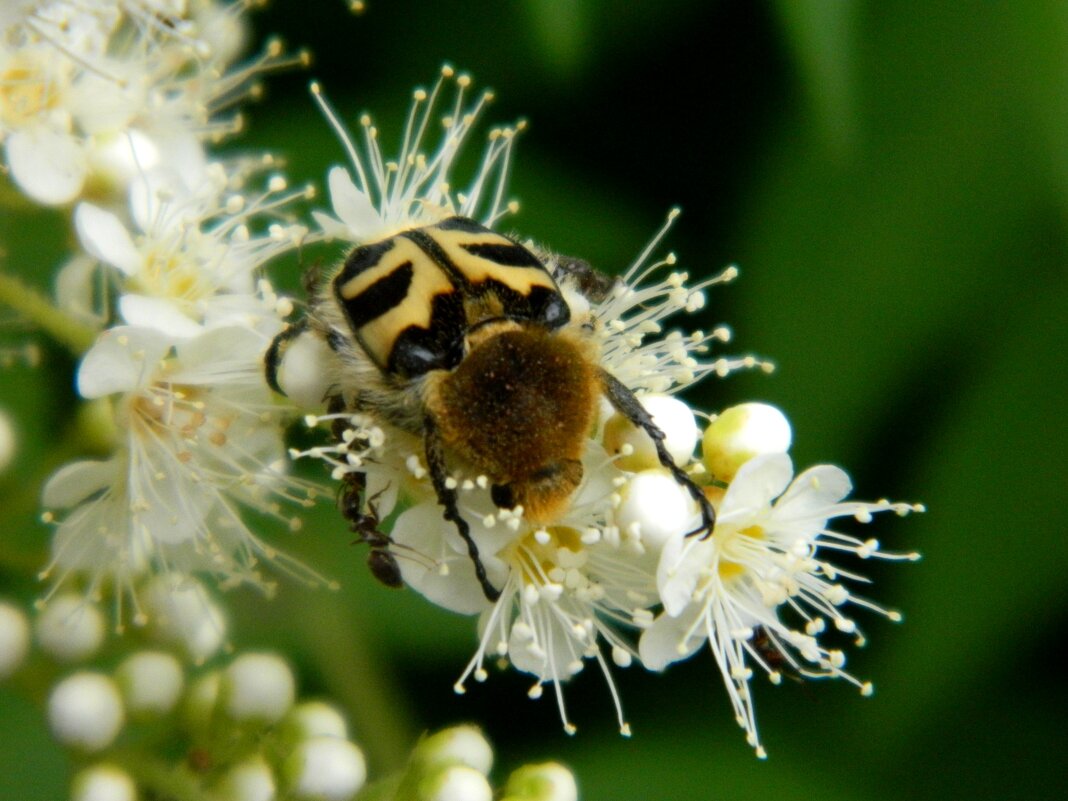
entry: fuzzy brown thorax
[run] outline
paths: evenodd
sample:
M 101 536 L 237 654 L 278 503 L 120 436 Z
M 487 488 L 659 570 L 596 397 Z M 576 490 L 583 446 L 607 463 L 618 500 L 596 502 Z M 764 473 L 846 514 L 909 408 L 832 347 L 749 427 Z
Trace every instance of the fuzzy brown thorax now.
M 502 505 L 522 505 L 527 518 L 534 522 L 549 522 L 560 512 L 583 477 L 581 460 L 596 408 L 599 391 L 598 373 L 587 351 L 588 345 L 564 332 L 553 332 L 538 326 L 522 326 L 504 321 L 475 330 L 469 338 L 470 350 L 454 371 L 436 374 L 427 386 L 427 407 L 439 425 L 445 444 L 502 489 L 495 497 L 509 500 Z

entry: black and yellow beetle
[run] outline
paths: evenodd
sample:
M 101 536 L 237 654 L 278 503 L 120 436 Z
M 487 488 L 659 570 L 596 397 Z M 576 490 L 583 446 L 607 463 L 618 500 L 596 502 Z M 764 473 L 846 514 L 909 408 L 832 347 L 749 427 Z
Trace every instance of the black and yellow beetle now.
M 574 320 L 558 284 L 565 280 L 595 303 L 606 297 L 614 282 L 580 260 L 536 255 L 531 249 L 470 219 L 452 216 L 436 224 L 404 230 L 388 238 L 354 248 L 332 279 L 312 283 L 307 318 L 279 334 L 266 353 L 266 378 L 275 391 L 285 342 L 307 330 L 324 338 L 338 359 L 327 402 L 332 410 L 359 412 L 422 438 L 430 476 L 445 519 L 452 521 L 465 541 L 485 596 L 494 601 L 500 593 L 488 580 L 475 543 L 457 505 L 456 491 L 448 481 L 447 464 L 457 459 L 490 479 L 492 501 L 500 508 L 522 507 L 525 520 L 548 525 L 563 512 L 583 477 L 582 457 L 602 394 L 623 415 L 650 435 L 661 463 L 699 504 L 703 521 L 695 533 L 711 533 L 715 512 L 699 486 L 675 463 L 663 444 L 663 434 L 630 390 L 601 366 L 590 320 Z M 367 515 L 358 499 L 364 485 L 356 473 L 348 482 L 343 503 L 354 529 L 366 536 Z M 396 567 L 389 568 L 385 534 L 369 537 L 378 563 L 376 574 L 398 584 Z

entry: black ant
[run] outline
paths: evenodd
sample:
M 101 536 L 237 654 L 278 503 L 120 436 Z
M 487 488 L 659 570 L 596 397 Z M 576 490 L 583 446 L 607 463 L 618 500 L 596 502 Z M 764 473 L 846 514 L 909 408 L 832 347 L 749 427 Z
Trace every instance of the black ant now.
M 367 563 L 372 574 L 379 582 L 388 587 L 399 588 L 403 586 L 403 581 L 398 563 L 390 548 L 392 540 L 389 535 L 379 530 L 380 521 L 376 501 L 386 488 L 384 488 L 366 500 L 367 513 L 362 510 L 362 500 L 366 485 L 366 476 L 362 473 L 350 473 L 346 477 L 338 504 L 343 517 L 349 522 L 351 531 L 359 536 L 353 543 L 365 543 L 370 546 Z

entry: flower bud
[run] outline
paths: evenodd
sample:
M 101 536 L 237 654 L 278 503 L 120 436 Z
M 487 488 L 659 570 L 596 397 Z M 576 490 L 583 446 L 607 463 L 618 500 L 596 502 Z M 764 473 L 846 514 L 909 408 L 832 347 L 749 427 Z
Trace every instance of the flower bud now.
M 107 747 L 115 738 L 123 726 L 125 717 L 121 696 L 114 682 L 108 677 L 99 673 L 81 672 L 69 676 L 54 687 L 48 702 L 48 717 L 53 734 L 62 744 L 90 751 L 97 751 Z
M 295 693 L 295 682 L 292 672 L 284 660 L 273 654 L 248 653 L 237 657 L 224 672 L 222 692 L 224 706 L 228 714 L 235 720 L 273 723 L 281 719 L 293 704 Z
M 168 714 L 175 706 L 182 692 L 184 680 L 181 664 L 172 654 L 146 651 L 130 655 L 117 669 L 116 678 L 121 689 L 129 712 L 136 716 L 160 716 Z
M 465 765 L 487 776 L 493 764 L 493 754 L 492 747 L 476 726 L 465 725 L 449 728 L 435 733 L 422 740 L 413 751 L 412 761 L 422 769 L 443 765 Z
M 550 762 L 541 764 L 523 766 L 512 773 L 506 785 L 504 801 L 578 801 L 578 789 L 572 773 L 560 764 Z
M 12 462 L 14 458 L 16 450 L 16 441 L 14 428 L 7 414 L 2 410 L 0 410 L 0 475 L 4 472 Z
M 136 801 L 137 795 L 136 786 L 132 778 L 121 768 L 106 763 L 102 763 L 82 770 L 72 780 L 71 801 Z
M 327 377 L 331 374 L 327 365 L 332 363 L 332 355 L 321 337 L 305 335 L 294 338 L 284 352 L 278 378 L 281 387 L 289 398 L 300 408 L 311 409 L 321 408 L 323 398 L 329 389 L 329 381 Z
M 60 662 L 75 662 L 88 659 L 96 653 L 104 641 L 106 630 L 105 619 L 99 609 L 82 595 L 74 593 L 67 593 L 53 598 L 35 620 L 35 630 L 37 642 L 45 652 Z
M 731 481 L 741 465 L 757 455 L 780 453 L 787 453 L 791 444 L 792 436 L 790 424 L 783 413 L 774 406 L 761 403 L 745 403 L 727 409 L 714 419 L 705 431 L 702 442 L 702 453 L 705 466 L 718 481 Z
M 27 653 L 29 646 L 29 626 L 26 616 L 21 609 L 7 602 L 0 602 L 0 681 L 14 673 L 21 665 Z
M 364 784 L 366 777 L 366 765 L 362 752 L 351 742 L 333 737 L 313 737 L 299 744 L 285 761 L 283 769 L 293 798 L 311 801 L 346 801 L 354 796 Z
M 276 797 L 277 790 L 274 776 L 270 767 L 262 757 L 256 756 L 234 765 L 228 769 L 213 789 L 212 798 L 216 798 L 220 801 L 273 801 Z
M 452 765 L 438 770 L 425 777 L 419 784 L 417 796 L 420 801 L 492 801 L 493 792 L 485 776 L 473 768 L 463 765 Z
M 685 464 L 689 462 L 699 435 L 693 412 L 685 403 L 675 397 L 662 395 L 648 395 L 640 398 L 642 406 L 648 411 L 657 427 L 665 434 L 664 445 L 677 464 Z M 612 454 L 620 454 L 628 444 L 632 452 L 620 456 L 615 462 L 622 469 L 635 472 L 660 466 L 659 460 L 654 442 L 642 429 L 635 426 L 625 417 L 617 412 L 610 417 L 605 425 L 603 440 L 606 450 Z
M 224 616 L 202 585 L 191 577 L 178 574 L 167 574 L 154 577 L 146 586 L 141 596 L 155 636 L 160 642 L 181 646 L 198 665 L 217 652 L 226 639 L 226 624 Z
M 292 709 L 286 717 L 284 727 L 287 737 L 294 743 L 314 737 L 325 736 L 347 739 L 348 735 L 347 723 L 340 712 L 328 704 L 318 701 L 300 703 Z
M 657 551 L 670 536 L 686 533 L 696 526 L 696 504 L 687 491 L 672 476 L 659 469 L 643 471 L 633 476 L 621 492 L 622 500 L 616 512 L 616 523 L 624 535 L 639 536 L 644 547 Z

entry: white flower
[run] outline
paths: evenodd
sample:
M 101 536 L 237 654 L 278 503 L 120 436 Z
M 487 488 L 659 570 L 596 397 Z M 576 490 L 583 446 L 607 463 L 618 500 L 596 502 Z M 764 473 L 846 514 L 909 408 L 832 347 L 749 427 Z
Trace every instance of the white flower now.
M 111 744 L 123 726 L 125 717 L 121 696 L 116 685 L 109 677 L 98 673 L 82 672 L 68 677 L 54 687 L 48 701 L 48 718 L 53 734 L 61 743 L 90 752 L 102 750 Z
M 349 135 L 317 85 L 312 85 L 313 94 L 344 144 L 349 155 L 351 170 L 335 166 L 327 177 L 334 216 L 318 211 L 313 214 L 327 236 L 361 243 L 382 239 L 402 229 L 431 224 L 451 215 L 463 215 L 490 225 L 519 207 L 505 198 L 505 188 L 515 136 L 525 125 L 491 130 L 480 164 L 465 191 L 456 191 L 452 186 L 452 170 L 464 144 L 493 93 L 485 92 L 470 104 L 465 97 L 472 80 L 446 65 L 432 90 L 416 89 L 397 155 L 391 159 L 383 154 L 378 141 L 378 130 L 366 114 L 360 120 L 363 136 L 362 149 Z M 455 84 L 454 95 L 440 120 L 434 119 L 446 84 Z M 437 134 L 436 124 L 442 126 L 442 140 L 431 153 L 426 150 L 426 139 Z
M 0 135 L 14 180 L 31 197 L 44 204 L 64 204 L 77 198 L 88 185 L 96 194 L 122 195 L 132 180 L 159 165 L 180 162 L 188 152 L 200 150 L 200 141 L 217 139 L 241 129 L 240 117 L 227 110 L 252 93 L 256 78 L 271 70 L 306 62 L 306 56 L 285 57 L 279 42 L 270 42 L 262 55 L 232 69 L 230 64 L 244 38 L 241 15 L 248 5 L 233 3 L 224 9 L 196 2 L 192 16 L 184 4 L 127 0 L 122 3 L 52 3 L 9 13 L 0 32 Z
M 64 593 L 50 600 L 35 620 L 36 638 L 42 649 L 55 659 L 64 662 L 75 662 L 90 658 L 98 651 L 105 637 L 105 619 L 99 608 L 78 593 Z
M 851 593 L 839 579 L 862 580 L 827 561 L 827 553 L 852 553 L 862 558 L 915 559 L 915 554 L 897 555 L 881 552 L 877 540 L 863 541 L 828 528 L 830 519 L 848 516 L 867 523 L 875 512 L 892 511 L 902 515 L 919 508 L 904 504 L 843 501 L 852 488 L 848 477 L 840 468 L 824 465 L 811 468 L 794 479 L 791 461 L 785 453 L 757 456 L 741 467 L 721 503 L 713 535 L 706 539 L 677 536 L 665 543 L 658 568 L 658 583 L 664 611 L 640 639 L 640 654 L 647 668 L 658 670 L 695 652 L 706 640 L 721 672 L 739 724 L 745 729 L 750 743 L 762 757 L 749 686 L 753 663 L 778 682 L 780 660 L 801 675 L 845 678 L 867 694 L 871 689 L 843 669 L 846 660 L 842 651 L 821 644 L 817 638 L 827 625 L 861 639 L 856 623 L 843 612 L 848 601 L 896 620 L 901 617 Z
M 226 711 L 235 720 L 243 721 L 250 720 L 273 722 L 280 720 L 293 704 L 295 693 L 295 680 L 291 670 L 284 660 L 272 654 L 247 653 L 236 658 L 225 671 L 223 682 L 223 698 Z
M 18 607 L 6 602 L 0 602 L 0 680 L 6 678 L 17 670 L 21 665 L 29 649 L 30 640 L 29 625 L 25 614 Z
M 234 582 L 248 581 L 265 585 L 257 566 L 262 559 L 312 582 L 319 577 L 262 542 L 241 518 L 241 506 L 287 521 L 279 502 L 289 499 L 310 506 L 316 490 L 285 474 L 281 421 L 262 376 L 261 355 L 266 344 L 264 336 L 246 327 L 213 328 L 173 346 L 166 335 L 148 328 L 120 327 L 105 331 L 84 358 L 76 380 L 82 397 L 111 399 L 120 438 L 115 454 L 106 461 L 79 461 L 60 469 L 45 486 L 42 500 L 47 508 L 70 510 L 60 522 L 53 541 L 53 561 L 45 572 L 59 583 L 78 574 L 88 574 L 94 583 L 111 580 L 117 596 L 129 595 L 134 601 L 137 582 L 145 573 L 207 571 Z M 134 609 L 136 622 L 144 622 L 142 610 Z
M 286 760 L 283 769 L 289 782 L 292 797 L 312 801 L 347 801 L 355 796 L 366 780 L 366 764 L 362 753 L 358 747 L 351 742 L 333 737 L 314 737 L 302 742 Z
M 304 192 L 286 193 L 284 180 L 275 175 L 262 195 L 222 194 L 231 179 L 220 169 L 212 169 L 205 186 L 189 189 L 177 188 L 163 176 L 137 184 L 143 189 L 131 193 L 130 210 L 140 232 L 133 236 L 117 215 L 89 203 L 79 203 L 73 220 L 83 247 L 96 259 L 114 269 L 121 291 L 117 306 L 127 324 L 160 330 L 174 339 L 187 339 L 212 328 L 240 325 L 262 332 L 268 339 L 281 327 L 281 318 L 290 308 L 287 302 L 280 302 L 266 283 L 257 280 L 264 263 L 293 248 L 304 238 L 304 227 L 274 225 L 266 235 L 252 236 L 249 223 L 289 203 Z
M 226 641 L 227 625 L 223 613 L 200 582 L 190 576 L 172 572 L 152 577 L 135 595 L 141 604 L 143 618 L 134 622 L 149 623 L 152 636 L 161 643 L 178 646 L 191 657 L 196 664 L 200 664 L 216 653 Z

